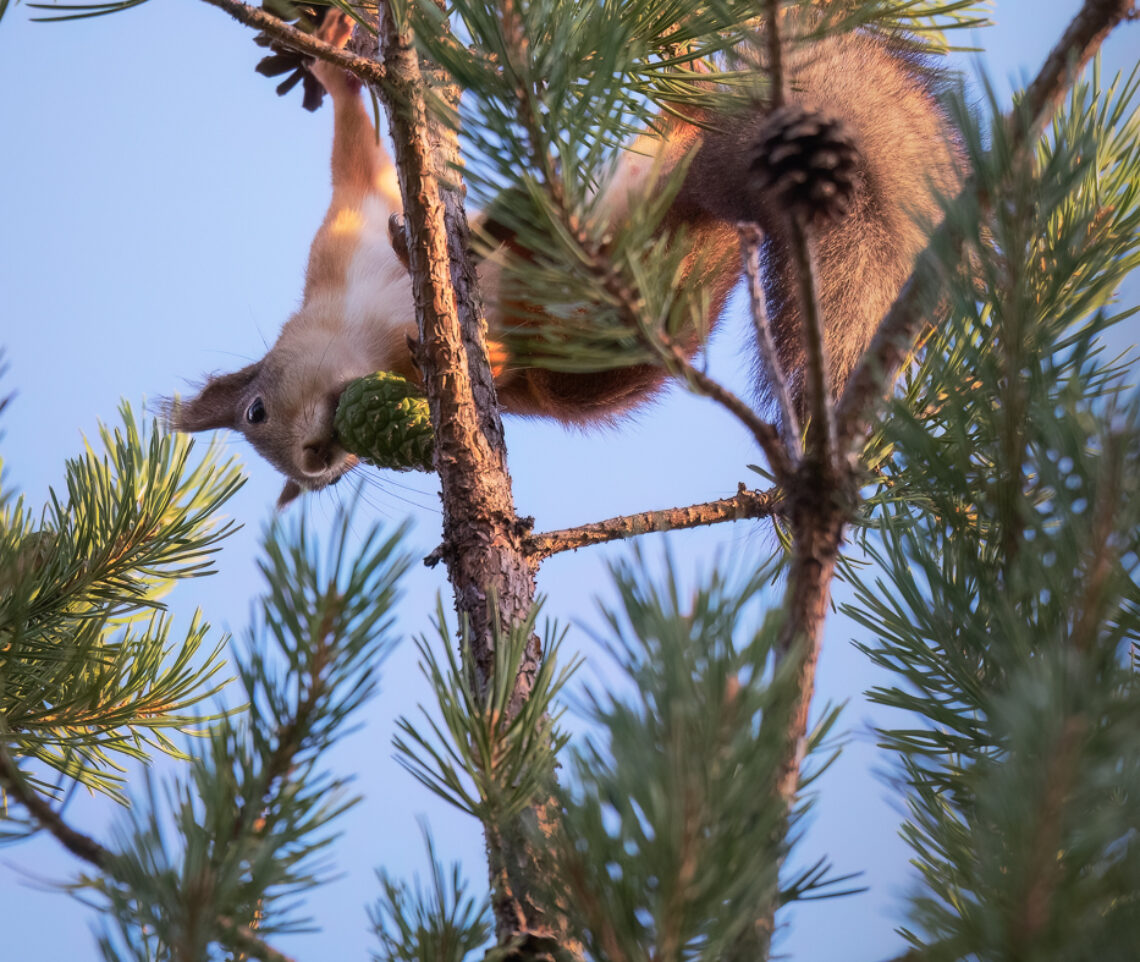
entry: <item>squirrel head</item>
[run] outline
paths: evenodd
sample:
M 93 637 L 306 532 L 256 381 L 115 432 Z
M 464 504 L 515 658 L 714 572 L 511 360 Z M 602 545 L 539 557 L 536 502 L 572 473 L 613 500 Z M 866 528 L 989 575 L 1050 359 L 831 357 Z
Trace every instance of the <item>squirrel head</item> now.
M 228 429 L 240 432 L 261 455 L 288 478 L 277 503 L 281 508 L 305 491 L 316 491 L 340 480 L 358 461 L 339 444 L 333 420 L 340 397 L 348 382 L 378 370 L 396 370 L 413 374 L 405 329 L 370 330 L 344 323 L 344 307 L 339 298 L 314 298 L 286 323 L 277 341 L 263 359 L 231 373 L 210 376 L 195 396 L 168 404 L 168 420 L 174 431 L 195 432 Z

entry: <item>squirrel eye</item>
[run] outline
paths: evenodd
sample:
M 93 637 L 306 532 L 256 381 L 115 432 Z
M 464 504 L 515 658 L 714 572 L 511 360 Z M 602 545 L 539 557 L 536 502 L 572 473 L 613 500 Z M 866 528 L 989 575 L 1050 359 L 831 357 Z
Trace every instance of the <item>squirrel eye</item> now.
M 246 418 L 249 423 L 256 424 L 260 423 L 266 420 L 267 414 L 262 400 L 259 396 L 251 404 L 246 412 Z

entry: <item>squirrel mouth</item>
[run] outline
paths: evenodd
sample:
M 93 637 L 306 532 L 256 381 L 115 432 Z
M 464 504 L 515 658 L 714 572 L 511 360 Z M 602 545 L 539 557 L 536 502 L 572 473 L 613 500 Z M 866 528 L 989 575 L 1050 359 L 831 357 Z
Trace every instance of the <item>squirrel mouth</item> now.
M 360 463 L 359 456 L 342 451 L 342 458 L 335 464 L 329 468 L 325 475 L 310 480 L 310 491 L 337 484 Z

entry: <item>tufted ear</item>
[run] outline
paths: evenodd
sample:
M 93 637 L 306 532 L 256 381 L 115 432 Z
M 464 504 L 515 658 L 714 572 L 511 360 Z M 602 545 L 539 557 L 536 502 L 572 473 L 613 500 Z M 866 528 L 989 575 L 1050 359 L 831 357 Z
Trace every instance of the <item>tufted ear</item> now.
M 177 399 L 170 404 L 168 418 L 171 428 L 183 432 L 197 432 L 225 428 L 235 428 L 239 422 L 241 405 L 249 387 L 260 372 L 261 361 L 233 373 L 210 377 L 198 395 L 187 400 Z
M 289 504 L 303 493 L 303 489 L 295 480 L 287 480 L 277 501 L 276 505 L 276 509 L 280 511 L 286 508 Z

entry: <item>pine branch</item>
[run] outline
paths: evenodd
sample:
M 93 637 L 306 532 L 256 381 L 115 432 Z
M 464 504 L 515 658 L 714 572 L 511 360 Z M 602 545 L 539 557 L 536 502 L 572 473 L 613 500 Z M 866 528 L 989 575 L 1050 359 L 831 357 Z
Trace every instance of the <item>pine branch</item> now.
M 801 685 L 800 701 L 792 710 L 786 750 L 786 767 L 780 794 L 789 801 L 795 794 L 816 666 L 834 564 L 854 497 L 849 470 L 829 481 L 825 475 L 839 465 L 815 461 L 809 450 L 808 464 L 816 468 L 794 488 L 798 500 L 791 505 L 794 547 L 788 587 L 789 607 L 783 648 L 797 656 Z M 836 407 L 836 431 L 840 452 L 858 453 L 870 434 L 876 402 L 885 394 L 926 322 L 923 306 L 929 302 L 929 290 L 944 271 L 952 270 L 963 255 L 967 241 L 951 218 L 945 219 L 917 261 L 915 270 L 881 325 Z M 1047 59 L 1025 98 L 1025 113 L 1014 112 L 1008 121 L 1014 160 L 1026 151 L 1075 77 L 1076 69 L 1065 69 L 1088 61 L 1109 31 L 1127 15 L 1133 0 L 1088 0 Z M 955 206 L 977 201 L 987 204 L 975 174 L 960 194 Z
M 222 643 L 202 650 L 211 630 L 196 614 L 182 639 L 171 640 L 172 619 L 164 613 L 163 593 L 178 580 L 209 574 L 218 545 L 237 525 L 219 520 L 217 510 L 243 483 L 234 462 L 219 464 L 213 447 L 201 459 L 191 460 L 192 441 L 137 424 L 128 404 L 121 405 L 122 428 L 99 426 L 103 452 L 88 444 L 84 453 L 66 462 L 65 496 L 53 489 L 39 519 L 19 501 L 4 505 L 0 520 L 0 646 L 5 673 L 0 709 L 11 735 L 10 749 L 20 759 L 34 759 L 91 788 L 122 800 L 123 775 L 115 756 L 144 757 L 148 747 L 171 753 L 174 747 L 163 731 L 208 722 L 211 712 L 188 712 L 222 687 L 211 679 L 223 668 Z
M 789 506 L 793 545 L 784 598 L 785 620 L 777 648 L 782 661 L 790 660 L 797 680 L 796 693 L 788 709 L 780 773 L 776 787 L 777 802 L 790 814 L 799 788 L 800 775 L 807 748 L 809 715 L 814 693 L 815 673 L 822 647 L 823 631 L 830 604 L 830 589 L 846 525 L 854 513 L 856 497 L 853 480 L 846 472 L 839 474 L 829 462 L 817 462 L 809 449 L 788 491 L 792 495 Z M 769 958 L 771 934 L 775 931 L 774 915 L 778 906 L 772 902 L 757 930 L 764 943 L 763 958 Z
M 1116 513 L 1118 509 L 1120 468 L 1122 460 L 1121 441 L 1118 436 L 1109 436 L 1103 453 L 1110 466 L 1105 472 L 1107 491 L 1100 492 L 1093 506 L 1092 519 L 1093 541 L 1087 565 L 1085 590 L 1077 609 L 1079 616 L 1075 618 L 1071 633 L 1072 641 L 1083 653 L 1092 651 L 1103 616 L 1103 599 L 1106 585 L 1119 559 L 1119 551 L 1116 542 Z
M 1078 775 L 1082 744 L 1087 732 L 1088 720 L 1078 713 L 1066 717 L 1053 755 L 1047 765 L 1044 794 L 1035 813 L 1037 817 L 1031 848 L 1033 865 L 1028 874 L 1030 885 L 1020 898 L 1012 933 L 1012 953 L 1015 957 L 1029 954 L 1054 910 L 1054 898 L 1057 879 L 1063 869 L 1057 855 L 1063 848 L 1063 824 L 1066 806 L 1069 802 L 1074 780 Z
M 821 465 L 830 464 L 834 447 L 834 417 L 829 384 L 824 332 L 826 319 L 822 317 L 818 293 L 818 273 L 812 229 L 803 215 L 792 210 L 787 218 L 788 249 L 797 283 L 806 360 L 805 373 L 806 395 L 811 416 L 807 439 L 810 455 Z M 776 0 L 767 0 L 764 27 L 767 54 L 766 69 L 769 76 L 773 110 L 782 107 L 787 100 L 780 26 L 780 3 Z M 786 415 L 792 409 L 781 367 L 770 336 L 758 338 L 766 369 L 777 374 L 772 388 L 785 414 L 784 438 L 796 428 L 796 421 Z M 785 439 L 786 450 L 793 453 L 799 449 L 798 436 L 794 444 Z M 752 294 L 754 318 L 758 318 L 756 295 Z M 759 332 L 762 324 L 755 322 Z
M 563 551 L 573 551 L 579 548 L 654 532 L 678 530 L 743 519 L 767 517 L 781 512 L 784 497 L 777 488 L 760 491 L 749 490 L 741 483 L 735 496 L 714 501 L 682 507 L 649 511 L 616 517 L 571 528 L 531 535 L 527 538 L 525 550 L 535 564 Z
M 1137 407 L 1116 363 L 1098 356 L 1097 341 L 1113 322 L 1132 313 L 1108 309 L 1120 284 L 1138 264 L 1136 172 L 1140 159 L 1136 75 L 1103 89 L 1097 72 L 1079 83 L 1047 133 L 1008 170 L 1010 131 L 995 103 L 991 107 L 997 132 L 987 155 L 975 124 L 963 133 L 976 172 L 993 200 L 976 281 L 949 286 L 949 315 L 879 428 L 881 446 L 895 451 L 885 470 L 895 490 L 883 498 L 873 578 L 855 577 L 861 604 L 849 610 L 878 640 L 863 650 L 899 678 L 870 694 L 873 701 L 908 713 L 880 738 L 899 758 L 911 813 L 903 828 L 923 880 L 912 900 L 913 939 L 930 940 L 915 958 L 1108 955 L 1131 940 L 1137 920 L 1129 902 L 1140 861 L 1117 841 L 1137 822 L 1133 736 L 1139 705 L 1124 649 L 1137 632 Z M 1014 391 L 1016 414 L 1005 402 Z
M 814 234 L 805 217 L 796 211 L 791 213 L 788 226 L 790 254 L 798 282 L 806 363 L 804 374 L 807 405 L 811 415 L 805 440 L 806 456 L 824 470 L 830 470 L 836 449 L 834 404 L 832 400 L 824 331 L 824 325 L 829 319 L 823 317 L 818 294 L 818 271 Z
M 693 585 L 682 585 L 669 560 L 663 577 L 654 576 L 642 561 L 628 559 L 613 566 L 617 605 L 603 608 L 606 635 L 599 639 L 610 656 L 605 692 L 586 689 L 582 700 L 595 733 L 566 760 L 574 790 L 563 794 L 562 829 L 551 839 L 552 873 L 548 884 L 557 890 L 576 931 L 582 933 L 586 958 L 629 959 L 762 959 L 762 952 L 740 951 L 764 906 L 779 900 L 779 864 L 795 842 L 806 805 L 787 815 L 772 801 L 779 772 L 782 719 L 796 679 L 774 665 L 778 623 L 761 614 L 777 563 L 753 565 L 742 555 L 739 564 L 725 563 Z M 793 900 L 819 883 L 825 871 L 804 874 L 782 893 Z
M 316 634 L 310 669 L 303 680 L 308 689 L 300 696 L 291 717 L 279 726 L 275 734 L 275 745 L 264 762 L 261 797 L 245 799 L 235 815 L 231 831 L 231 840 L 236 840 L 253 826 L 259 818 L 263 819 L 274 788 L 293 770 L 296 758 L 305 747 L 305 736 L 311 732 L 313 719 L 318 716 L 321 705 L 330 697 L 328 671 L 330 655 L 336 657 L 328 642 L 334 631 L 334 614 L 331 608 L 325 612 Z
M 831 464 L 834 450 L 834 409 L 830 390 L 824 333 L 824 325 L 828 319 L 822 317 L 818 293 L 818 270 L 813 231 L 804 215 L 793 209 L 787 218 L 788 250 L 797 282 L 806 362 L 804 374 L 807 403 L 811 415 L 807 439 L 808 454 L 820 466 Z M 767 44 L 766 70 L 769 76 L 773 110 L 782 107 L 786 101 L 786 81 L 783 64 L 779 0 L 767 0 L 764 27 Z M 782 372 L 778 357 L 774 352 L 764 360 L 766 367 Z M 770 345 L 762 339 L 759 345 L 763 351 Z M 790 453 L 798 448 L 798 443 L 786 447 Z
M 0 785 L 25 808 L 38 824 L 52 835 L 72 854 L 101 870 L 106 870 L 111 860 L 111 853 L 94 839 L 74 829 L 33 789 L 29 786 L 4 745 L 0 744 Z
M 806 365 L 804 375 L 809 422 L 802 456 L 795 463 L 795 477 L 783 485 L 788 493 L 792 551 L 785 592 L 785 619 L 777 649 L 781 660 L 792 659 L 797 686 L 787 716 L 774 799 L 789 820 L 799 786 L 801 769 L 807 751 L 808 717 L 814 694 L 814 679 L 821 648 L 835 566 L 847 522 L 853 514 L 856 498 L 850 473 L 835 462 L 835 418 L 828 373 L 822 314 L 819 301 L 816 257 L 812 229 L 803 214 L 792 209 L 786 219 L 788 246 L 798 290 Z M 764 24 L 769 48 L 767 67 L 777 107 L 783 103 L 785 89 L 779 32 L 781 4 L 768 2 Z M 778 898 L 761 905 L 756 927 L 735 951 L 741 958 L 758 952 L 763 959 L 770 956 Z M 779 358 L 773 353 L 765 359 L 769 368 L 779 370 Z M 761 351 L 771 346 L 760 338 Z M 797 446 L 786 445 L 786 452 L 797 451 Z M 790 398 L 780 399 L 791 410 Z
M 346 50 L 328 43 L 311 34 L 306 33 L 290 25 L 263 9 L 249 5 L 238 0 L 204 0 L 227 13 L 244 25 L 260 31 L 294 50 L 339 66 L 370 86 L 381 88 L 387 83 L 384 65 L 366 57 L 357 56 Z
M 378 875 L 382 890 L 379 898 L 367 911 L 380 947 L 380 953 L 371 955 L 375 962 L 393 962 L 419 960 L 426 962 L 465 962 L 472 952 L 485 948 L 490 934 L 490 911 L 485 898 L 476 898 L 469 895 L 458 864 L 453 863 L 448 877 L 436 855 L 435 847 L 425 821 L 421 820 L 421 831 L 424 836 L 431 873 L 430 884 L 422 887 L 417 879 L 414 888 L 391 877 L 381 869 Z
M 841 451 L 857 453 L 871 433 L 875 411 L 897 376 L 927 320 L 925 307 L 938 277 L 956 268 L 963 257 L 967 240 L 949 218 L 933 234 L 928 245 L 917 260 L 914 271 L 884 319 L 842 394 L 836 409 L 837 436 Z M 1027 90 L 1022 105 L 1008 120 L 1014 157 L 1030 148 L 1082 67 L 1096 53 L 1107 34 L 1124 20 L 1136 18 L 1135 0 L 1086 0 Z M 956 207 L 977 200 L 984 208 L 989 202 L 976 177 L 971 177 L 952 205 Z
M 266 540 L 267 560 L 260 565 L 270 585 L 262 601 L 265 635 L 252 638 L 249 659 L 237 667 L 249 694 L 249 725 L 239 728 L 224 722 L 205 739 L 208 749 L 192 758 L 192 778 L 164 795 L 175 811 L 165 820 L 152 790 L 146 806 L 139 800 L 129 809 L 134 831 L 119 836 L 118 851 L 113 853 L 69 827 L 22 776 L 5 748 L 0 745 L 0 785 L 72 852 L 99 868 L 102 875 L 80 883 L 106 897 L 105 912 L 116 917 L 124 931 L 144 931 L 179 954 L 185 945 L 219 941 L 244 956 L 279 962 L 287 958 L 262 940 L 254 929 L 285 931 L 269 914 L 274 903 L 320 881 L 314 859 L 332 840 L 316 834 L 355 802 L 341 797 L 346 782 L 316 772 L 317 760 L 349 716 L 375 689 L 374 668 L 388 646 L 397 581 L 408 565 L 408 558 L 395 552 L 403 531 L 383 540 L 375 528 L 362 538 L 370 549 L 344 565 L 351 513 L 344 511 L 328 567 L 322 571 L 301 530 L 298 542 L 283 547 L 273 528 Z M 285 670 L 267 664 L 266 655 L 276 641 L 283 651 Z M 161 824 L 173 826 L 182 843 L 178 851 L 167 844 Z M 233 919 L 256 921 L 254 928 Z

